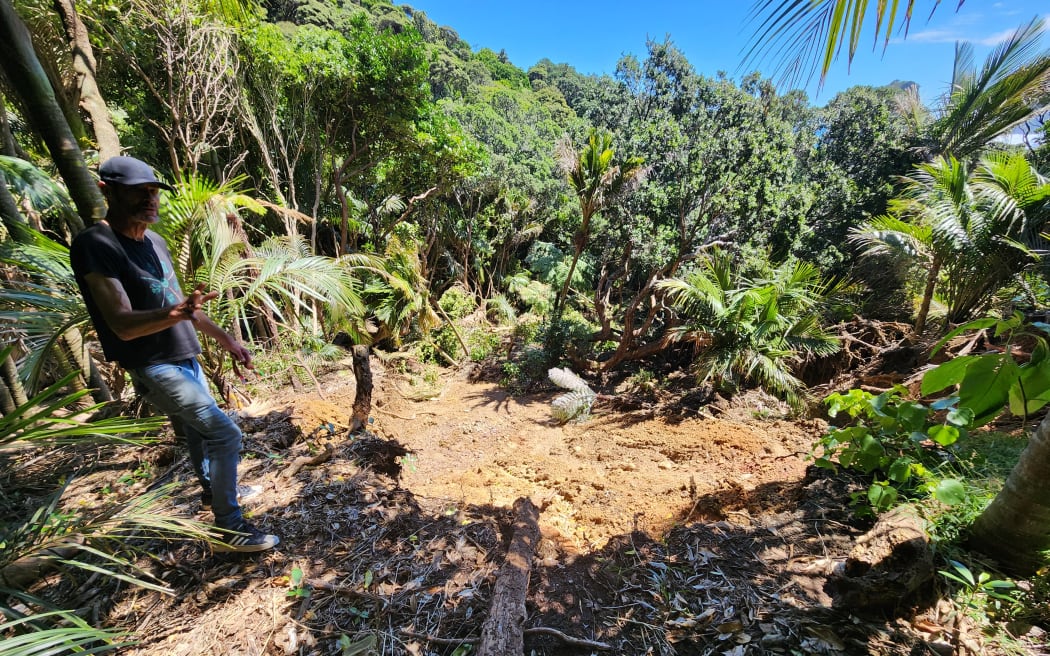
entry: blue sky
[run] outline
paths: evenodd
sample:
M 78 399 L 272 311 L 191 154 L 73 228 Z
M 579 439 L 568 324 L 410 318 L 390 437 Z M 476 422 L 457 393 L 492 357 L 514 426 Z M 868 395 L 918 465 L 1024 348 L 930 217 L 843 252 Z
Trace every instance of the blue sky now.
M 753 1 L 666 0 L 414 0 L 408 4 L 425 12 L 433 22 L 451 27 L 476 50 L 482 47 L 506 51 L 511 62 L 525 70 L 542 58 L 571 64 L 582 73 L 612 73 L 621 54 L 632 54 L 644 59 L 646 38 L 661 40 L 667 35 L 681 49 L 698 72 L 709 76 L 723 70 L 736 80 L 747 72 L 740 67 L 755 25 L 747 22 Z M 884 55 L 881 43 L 873 50 L 873 37 L 862 42 L 848 72 L 845 56 L 834 64 L 819 96 L 815 79 L 805 89 L 814 105 L 823 105 L 837 92 L 856 84 L 883 85 L 897 79 L 916 81 L 925 104 L 933 104 L 950 81 L 955 41 L 973 42 L 979 63 L 1007 35 L 1036 16 L 1049 17 L 1050 3 L 1045 0 L 967 0 L 957 12 L 955 0 L 944 0 L 927 21 L 934 0 L 917 0 L 915 14 L 906 39 L 896 33 Z M 1044 35 L 1044 46 L 1049 46 L 1050 37 Z M 772 64 L 761 67 L 772 72 Z

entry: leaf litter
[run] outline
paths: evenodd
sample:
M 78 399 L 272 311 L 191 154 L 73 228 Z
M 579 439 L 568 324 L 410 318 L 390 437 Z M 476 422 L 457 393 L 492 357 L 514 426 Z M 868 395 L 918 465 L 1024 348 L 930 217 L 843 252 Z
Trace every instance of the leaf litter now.
M 526 605 L 525 652 L 539 656 L 582 654 L 904 654 L 936 646 L 937 634 L 916 630 L 906 617 L 936 624 L 936 613 L 908 607 L 889 617 L 853 615 L 833 608 L 822 583 L 865 527 L 853 524 L 848 511 L 849 483 L 811 474 L 804 457 L 822 423 L 789 421 L 769 398 L 742 397 L 715 418 L 699 413 L 629 413 L 596 406 L 588 422 L 563 424 L 551 418 L 549 405 L 557 390 L 514 398 L 496 385 L 450 376 L 436 401 L 413 401 L 397 395 L 398 377 L 377 365 L 373 430 L 350 436 L 345 426 L 353 395 L 353 380 L 334 372 L 318 377 L 326 397 L 278 390 L 260 407 L 241 410 L 246 446 L 241 478 L 266 488 L 262 500 L 247 509 L 252 520 L 283 538 L 277 550 L 254 556 L 213 554 L 201 543 L 152 544 L 156 557 L 144 564 L 173 591 L 167 595 L 102 580 L 59 580 L 55 596 L 75 593 L 101 623 L 130 630 L 139 643 L 122 654 L 405 654 L 461 656 L 476 646 L 508 543 L 513 499 L 528 495 L 543 509 Z M 162 478 L 185 482 L 173 500 L 173 513 L 200 513 L 185 453 L 170 444 L 110 451 L 112 470 L 153 461 Z M 101 481 L 94 474 L 77 480 L 69 493 L 73 503 L 97 503 Z

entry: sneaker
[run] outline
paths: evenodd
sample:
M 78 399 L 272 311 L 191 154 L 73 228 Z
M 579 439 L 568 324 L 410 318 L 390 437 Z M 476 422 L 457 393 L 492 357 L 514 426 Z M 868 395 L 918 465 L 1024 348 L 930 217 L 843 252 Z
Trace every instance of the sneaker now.
M 215 552 L 240 552 L 244 553 L 265 551 L 274 547 L 280 543 L 278 536 L 264 533 L 247 522 L 243 520 L 234 527 L 230 528 L 217 528 L 217 542 L 211 545 Z
M 263 490 L 262 486 L 256 485 L 237 485 L 237 502 L 239 504 L 257 497 L 262 494 Z M 201 493 L 201 504 L 202 508 L 208 508 L 212 507 L 213 497 L 211 490 L 206 490 Z

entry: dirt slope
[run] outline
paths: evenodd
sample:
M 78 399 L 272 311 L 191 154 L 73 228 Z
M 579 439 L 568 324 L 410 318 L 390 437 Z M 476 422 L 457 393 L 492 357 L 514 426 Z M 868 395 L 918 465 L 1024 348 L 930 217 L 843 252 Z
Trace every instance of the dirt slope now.
M 90 597 L 100 621 L 129 630 L 140 643 L 121 652 L 130 656 L 189 655 L 384 654 L 394 656 L 465 656 L 476 644 L 509 539 L 513 500 L 528 495 L 543 509 L 527 604 L 525 651 L 529 656 L 750 654 L 910 654 L 940 650 L 952 607 L 904 608 L 887 617 L 862 617 L 834 609 L 823 585 L 836 560 L 844 558 L 862 528 L 852 525 L 846 505 L 849 491 L 832 478 L 808 478 L 804 456 L 823 424 L 777 419 L 778 410 L 759 396 L 720 408 L 718 417 L 647 412 L 625 413 L 599 403 L 589 421 L 561 425 L 551 419 L 549 404 L 556 392 L 515 397 L 492 383 L 471 382 L 466 371 L 448 375 L 429 400 L 413 401 L 418 391 L 373 358 L 376 389 L 370 434 L 349 435 L 347 428 L 354 389 L 348 358 L 313 384 L 268 386 L 240 416 L 246 440 L 242 479 L 265 487 L 263 499 L 247 508 L 253 520 L 283 537 L 277 550 L 253 556 L 211 554 L 201 543 L 153 544 L 157 556 L 146 564 L 173 594 L 71 581 L 72 594 Z M 147 462 L 179 483 L 175 511 L 210 519 L 200 508 L 182 450 L 167 443 L 141 452 L 117 451 L 107 471 L 114 478 Z M 87 504 L 103 481 L 82 479 L 77 490 Z
M 540 524 L 581 549 L 603 548 L 609 538 L 638 530 L 660 537 L 677 522 L 739 517 L 781 509 L 792 500 L 785 493 L 802 479 L 806 466 L 803 458 L 821 429 L 820 423 L 756 419 L 769 408 L 740 406 L 723 418 L 697 416 L 685 419 L 624 415 L 598 405 L 588 421 L 562 424 L 552 419 L 549 404 L 559 393 L 519 398 L 494 383 L 471 383 L 464 373 L 450 377 L 436 398 L 420 401 L 403 399 L 395 382 L 379 368 L 373 431 L 380 436 L 400 442 L 412 452 L 402 474 L 402 485 L 427 504 L 452 508 L 476 504 L 510 507 L 518 496 L 529 496 L 544 509 Z M 348 379 L 345 385 L 329 385 L 324 400 L 297 395 L 284 400 L 307 431 L 345 413 L 352 403 L 353 384 Z

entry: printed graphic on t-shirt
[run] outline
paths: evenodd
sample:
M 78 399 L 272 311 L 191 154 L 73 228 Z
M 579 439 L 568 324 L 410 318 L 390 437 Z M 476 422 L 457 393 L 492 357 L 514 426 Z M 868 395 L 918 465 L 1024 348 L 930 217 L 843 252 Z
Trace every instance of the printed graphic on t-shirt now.
M 169 305 L 179 303 L 181 299 L 178 292 L 178 286 L 175 274 L 171 266 L 165 261 L 158 259 L 159 271 L 149 271 L 153 275 L 144 280 L 154 294 L 163 299 L 163 305 Z M 160 276 L 160 280 L 159 278 L 152 276 Z

